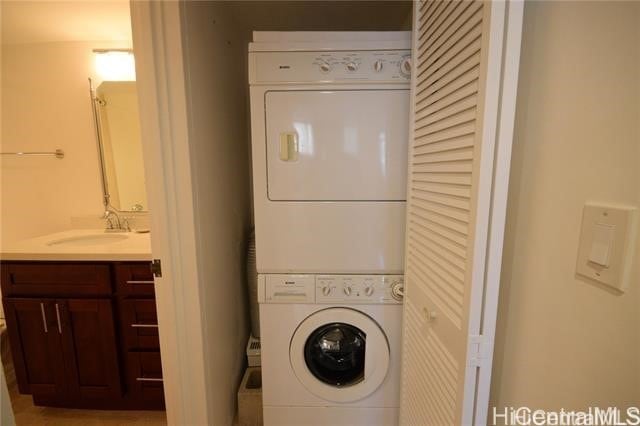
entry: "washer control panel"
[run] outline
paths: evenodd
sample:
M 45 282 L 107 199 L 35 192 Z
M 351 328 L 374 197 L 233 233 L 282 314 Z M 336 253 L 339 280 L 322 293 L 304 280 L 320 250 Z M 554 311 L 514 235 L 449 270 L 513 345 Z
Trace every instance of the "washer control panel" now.
M 398 288 L 403 285 L 403 275 L 316 275 L 315 283 L 316 287 L 316 303 L 366 303 L 370 304 L 383 303 L 402 303 L 402 297 L 394 296 L 394 288 Z
M 336 82 L 383 82 L 408 84 L 411 74 L 411 58 L 409 50 L 383 50 L 379 51 L 331 51 L 309 52 L 305 51 L 295 52 L 250 52 L 250 83 L 255 84 L 275 83 Z
M 346 274 L 337 275 L 331 274 L 265 274 L 258 277 L 258 301 L 264 303 L 320 303 L 335 304 L 339 303 L 356 304 L 395 304 L 402 303 L 404 286 L 403 275 L 374 275 Z

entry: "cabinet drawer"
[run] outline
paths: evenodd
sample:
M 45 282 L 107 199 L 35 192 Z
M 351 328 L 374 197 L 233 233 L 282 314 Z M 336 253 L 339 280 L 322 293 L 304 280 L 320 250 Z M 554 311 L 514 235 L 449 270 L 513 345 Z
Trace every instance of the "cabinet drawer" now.
M 164 407 L 164 399 L 160 351 L 152 351 L 150 352 L 129 352 L 127 357 L 128 371 L 127 375 L 130 393 L 132 398 L 138 401 L 145 406 L 160 408 Z
M 126 299 L 120 301 L 120 308 L 122 333 L 125 350 L 146 349 L 159 349 L 159 343 L 156 308 L 154 299 Z
M 150 267 L 150 262 L 137 262 L 133 263 L 120 263 L 115 265 L 117 291 L 120 296 L 154 296 L 154 279 Z
M 4 262 L 0 264 L 2 296 L 36 296 L 40 297 L 59 296 L 89 296 L 110 295 L 112 291 L 111 284 L 110 268 L 108 264 L 37 262 Z

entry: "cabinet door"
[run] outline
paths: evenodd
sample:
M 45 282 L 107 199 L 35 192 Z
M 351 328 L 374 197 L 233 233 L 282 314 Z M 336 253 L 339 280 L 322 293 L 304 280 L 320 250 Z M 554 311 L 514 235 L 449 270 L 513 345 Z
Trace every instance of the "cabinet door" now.
M 67 299 L 55 301 L 54 308 L 61 318 L 62 326 L 62 341 L 70 398 L 80 406 L 87 404 L 95 405 L 97 400 L 106 405 L 113 400 L 121 397 L 121 381 L 118 363 L 112 303 L 110 299 Z
M 33 299 L 5 298 L 4 306 L 12 353 L 20 393 L 32 393 L 36 404 L 59 403 L 65 398 L 65 374 L 61 346 L 61 335 L 58 330 L 53 301 L 48 299 Z

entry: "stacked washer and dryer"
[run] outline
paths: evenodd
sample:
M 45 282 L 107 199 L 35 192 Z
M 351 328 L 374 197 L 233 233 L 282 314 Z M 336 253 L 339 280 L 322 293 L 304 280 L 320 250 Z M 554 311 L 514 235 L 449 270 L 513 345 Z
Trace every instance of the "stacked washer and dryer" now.
M 266 425 L 392 425 L 397 423 L 400 385 L 402 299 L 410 73 L 410 32 L 256 32 L 249 48 L 249 77 L 251 101 L 253 181 L 261 343 L 264 420 Z

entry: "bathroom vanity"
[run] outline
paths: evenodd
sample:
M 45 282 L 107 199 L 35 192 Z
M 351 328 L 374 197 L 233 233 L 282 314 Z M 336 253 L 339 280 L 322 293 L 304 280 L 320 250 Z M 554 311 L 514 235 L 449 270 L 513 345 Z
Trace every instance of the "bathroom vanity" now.
M 109 233 L 89 231 L 73 231 L 32 239 L 3 254 L 0 264 L 0 282 L 14 365 L 20 393 L 32 394 L 35 405 L 112 409 L 164 409 L 163 387 L 156 312 L 148 235 L 129 233 Z

